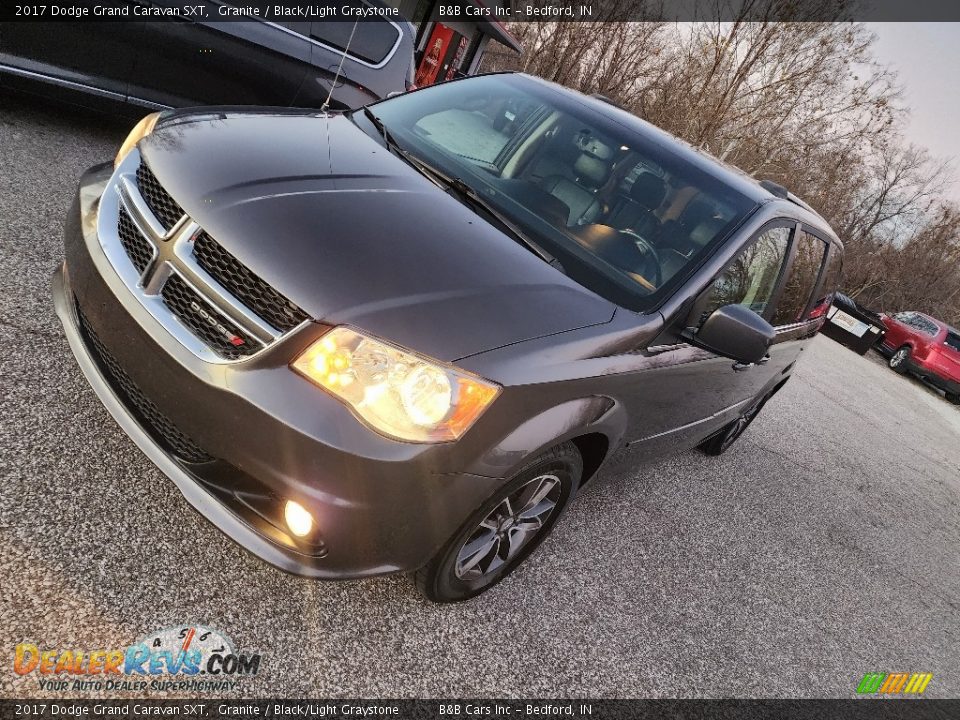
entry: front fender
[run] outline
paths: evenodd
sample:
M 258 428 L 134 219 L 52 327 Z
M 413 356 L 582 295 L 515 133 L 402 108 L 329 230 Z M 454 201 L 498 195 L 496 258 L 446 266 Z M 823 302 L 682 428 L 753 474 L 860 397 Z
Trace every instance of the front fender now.
M 613 399 L 603 396 L 592 396 L 568 401 L 553 407 L 527 420 L 506 436 L 472 465 L 466 472 L 481 476 L 507 479 L 513 476 L 532 458 L 558 444 L 587 434 L 598 433 L 604 435 L 609 443 L 601 464 L 622 444 L 627 425 L 626 409 Z

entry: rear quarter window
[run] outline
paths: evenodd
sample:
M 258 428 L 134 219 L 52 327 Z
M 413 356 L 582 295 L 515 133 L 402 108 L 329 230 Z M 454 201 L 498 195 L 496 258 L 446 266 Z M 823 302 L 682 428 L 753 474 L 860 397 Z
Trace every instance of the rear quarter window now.
M 941 331 L 937 324 L 925 318 L 918 316 L 918 329 L 932 337 L 934 337 Z
M 390 22 L 380 19 L 366 19 L 357 25 L 351 42 L 350 37 L 354 29 L 354 22 L 314 22 L 311 32 L 311 38 L 342 52 L 350 42 L 348 55 L 372 64 L 377 64 L 385 60 L 397 42 L 400 31 Z
M 944 344 L 948 346 L 957 351 L 960 351 L 960 335 L 950 330 L 947 334 Z

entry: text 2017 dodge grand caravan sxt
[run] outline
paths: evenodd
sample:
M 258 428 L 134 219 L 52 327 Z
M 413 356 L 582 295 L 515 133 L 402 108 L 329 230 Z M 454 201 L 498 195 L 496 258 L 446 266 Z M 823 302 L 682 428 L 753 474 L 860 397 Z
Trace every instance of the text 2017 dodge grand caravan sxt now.
M 82 370 L 119 424 L 207 518 L 254 554 L 288 571 L 331 580 L 413 570 L 423 593 L 436 601 L 460 600 L 482 592 L 515 568 L 554 526 L 571 498 L 615 449 L 629 446 L 642 457 L 698 445 L 709 454 L 723 453 L 788 378 L 804 344 L 816 333 L 837 281 L 843 248 L 823 219 L 777 184 L 755 182 L 610 104 L 526 76 L 506 74 L 465 79 L 396 97 L 349 114 L 212 108 L 148 116 L 132 131 L 113 164 L 93 168 L 84 176 L 66 227 L 66 261 L 53 280 L 57 309 Z

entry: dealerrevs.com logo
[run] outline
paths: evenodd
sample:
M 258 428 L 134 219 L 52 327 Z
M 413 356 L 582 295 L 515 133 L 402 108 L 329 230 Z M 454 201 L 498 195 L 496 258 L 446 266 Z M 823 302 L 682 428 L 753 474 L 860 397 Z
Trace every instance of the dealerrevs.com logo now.
M 19 676 L 36 675 L 40 689 L 52 691 L 204 691 L 222 692 L 236 689 L 240 677 L 256 675 L 260 670 L 261 654 L 240 652 L 226 635 L 214 629 L 193 625 L 167 628 L 151 634 L 126 648 L 85 650 L 77 649 L 46 649 L 35 643 L 24 642 L 17 645 L 14 654 L 14 672 Z

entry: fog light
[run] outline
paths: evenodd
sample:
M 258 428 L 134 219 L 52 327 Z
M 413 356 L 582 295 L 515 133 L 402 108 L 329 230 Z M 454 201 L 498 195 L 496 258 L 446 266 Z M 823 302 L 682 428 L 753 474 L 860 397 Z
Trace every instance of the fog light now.
M 291 500 L 286 502 L 284 513 L 286 523 L 293 534 L 299 537 L 307 536 L 312 531 L 313 523 L 313 519 L 310 513 L 301 505 Z

